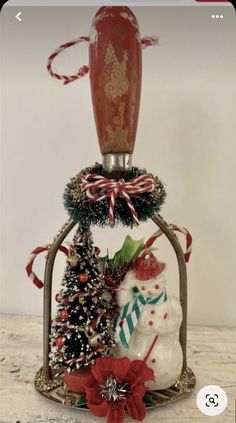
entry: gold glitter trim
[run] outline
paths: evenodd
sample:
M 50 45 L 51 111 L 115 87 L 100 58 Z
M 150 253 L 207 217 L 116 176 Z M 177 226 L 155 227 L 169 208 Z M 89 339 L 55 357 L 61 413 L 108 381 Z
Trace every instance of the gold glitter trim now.
M 63 379 L 61 375 L 62 374 L 56 373 L 53 378 L 54 379 L 48 380 L 46 379 L 44 374 L 43 372 L 43 368 L 41 368 L 37 373 L 34 381 L 36 390 L 43 394 L 44 395 L 49 392 L 62 385 L 63 385 Z
M 53 240 L 52 243 L 48 244 L 48 250 L 45 258 L 47 258 L 54 246 L 57 242 L 60 237 L 71 223 L 72 223 L 72 219 L 70 219 L 61 227 L 56 235 Z
M 43 373 L 43 369 L 40 369 L 37 373 L 35 379 L 35 387 L 37 391 L 50 401 L 55 402 L 64 406 L 76 409 L 80 409 L 89 411 L 83 401 L 83 395 L 74 393 L 69 390 L 63 379 L 63 372 L 57 372 L 51 381 L 46 381 Z M 184 398 L 193 391 L 196 381 L 194 374 L 190 368 L 186 368 L 182 373 L 173 386 L 165 390 L 149 391 L 148 393 L 151 398 L 150 404 L 145 404 L 146 408 L 149 409 L 166 405 Z
M 186 370 L 182 372 L 181 376 L 177 379 L 175 386 L 178 391 L 182 394 L 193 392 L 192 391 L 196 383 L 196 379 L 194 374 L 190 368 L 187 368 Z

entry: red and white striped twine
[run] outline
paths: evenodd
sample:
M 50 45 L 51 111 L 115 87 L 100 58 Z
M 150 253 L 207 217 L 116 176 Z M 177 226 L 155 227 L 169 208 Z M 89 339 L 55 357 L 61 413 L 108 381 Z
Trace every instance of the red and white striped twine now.
M 187 263 L 189 261 L 192 250 L 192 237 L 189 231 L 185 228 L 174 224 L 169 224 L 171 225 L 168 225 L 170 229 L 174 230 L 172 231 L 177 231 L 185 235 L 186 241 L 186 249 L 184 254 L 185 260 Z M 163 233 L 161 229 L 158 229 L 148 240 L 145 244 L 144 247 L 144 249 L 148 248 L 154 243 L 156 239 L 162 235 Z
M 71 41 L 61 45 L 52 53 L 48 59 L 47 68 L 48 71 L 51 76 L 59 80 L 63 80 L 65 85 L 83 77 L 84 76 L 89 72 L 89 68 L 88 65 L 84 65 L 81 67 L 79 69 L 75 74 L 67 76 L 67 75 L 60 74 L 52 70 L 52 63 L 55 58 L 63 51 L 68 48 L 73 46 L 81 42 L 88 41 L 89 41 L 89 37 L 85 36 L 81 36 Z
M 38 254 L 49 250 L 50 246 L 51 245 L 44 245 L 46 246 L 41 246 L 34 249 L 31 254 L 29 258 L 28 262 L 26 266 L 26 271 L 28 276 L 36 286 L 40 289 L 44 286 L 44 284 L 37 276 L 33 270 L 33 267 L 34 261 Z M 65 254 L 67 257 L 68 255 L 68 250 L 65 246 L 61 245 L 59 248 L 59 250 Z
M 64 85 L 65 85 L 83 77 L 89 72 L 89 67 L 88 65 L 84 65 L 80 67 L 78 71 L 74 74 L 72 75 L 68 75 L 60 74 L 56 72 L 52 69 L 52 63 L 56 57 L 66 49 L 70 47 L 74 46 L 79 43 L 86 41 L 89 42 L 89 36 L 81 36 L 69 42 L 68 42 L 61 45 L 49 56 L 47 64 L 47 69 L 50 75 L 54 78 L 64 81 Z M 158 43 L 158 37 L 146 36 L 148 37 L 143 37 L 141 40 L 142 48 L 145 48 L 150 46 L 155 45 Z
M 137 213 L 131 201 L 130 194 L 139 195 L 145 192 L 150 192 L 154 190 L 155 186 L 154 180 L 147 174 L 146 175 L 142 175 L 126 182 L 123 180 L 118 181 L 113 179 L 109 179 L 97 174 L 87 174 L 82 180 L 81 188 L 86 191 L 87 197 L 94 201 L 101 201 L 105 199 L 110 199 L 109 208 L 109 215 L 108 215 L 110 223 L 114 223 L 114 211 L 116 199 L 118 197 L 123 197 L 126 201 L 132 215 L 134 221 L 137 226 L 139 223 L 139 221 Z M 101 189 L 105 194 L 100 194 Z
M 142 48 L 144 49 L 150 46 L 152 46 L 157 45 L 159 41 L 159 37 L 153 36 L 146 36 L 141 39 Z

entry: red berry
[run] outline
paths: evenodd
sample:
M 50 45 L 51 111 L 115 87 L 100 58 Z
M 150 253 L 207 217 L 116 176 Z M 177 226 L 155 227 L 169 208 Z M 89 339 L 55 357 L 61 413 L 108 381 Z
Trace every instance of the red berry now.
M 141 255 L 143 256 L 138 257 L 135 263 L 134 268 L 135 275 L 138 280 L 146 281 L 147 280 L 152 279 L 156 277 L 163 271 L 165 267 L 165 263 L 159 262 L 156 258 L 153 253 L 149 252 L 145 252 Z
M 88 274 L 84 273 L 83 273 L 79 275 L 80 282 L 82 283 L 86 283 L 87 282 L 89 278 Z
M 55 296 L 55 298 L 56 302 L 60 303 L 61 301 L 61 294 L 59 293 L 58 292 Z
M 69 312 L 68 314 L 67 310 L 64 309 L 60 311 L 60 317 L 63 321 L 64 320 L 68 319 L 69 315 Z
M 55 343 L 56 341 L 56 345 L 59 347 L 62 347 L 64 344 L 64 339 L 61 337 L 57 337 Z

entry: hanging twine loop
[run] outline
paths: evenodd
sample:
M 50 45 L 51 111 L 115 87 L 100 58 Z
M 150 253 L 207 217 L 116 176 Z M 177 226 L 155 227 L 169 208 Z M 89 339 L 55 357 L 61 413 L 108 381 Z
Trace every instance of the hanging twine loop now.
M 64 81 L 64 85 L 68 84 L 85 76 L 89 71 L 89 65 L 85 65 L 81 66 L 75 74 L 69 75 L 60 74 L 54 71 L 52 67 L 52 64 L 56 57 L 68 48 L 72 47 L 79 43 L 84 42 L 89 42 L 89 36 L 82 36 L 61 45 L 49 56 L 47 64 L 47 69 L 50 75 L 54 78 Z M 152 36 L 146 36 L 141 39 L 141 43 L 143 49 L 150 46 L 156 45 L 159 41 L 158 37 Z
M 83 77 L 84 76 L 89 72 L 89 67 L 88 65 L 84 65 L 81 67 L 79 69 L 76 73 L 72 75 L 68 75 L 60 74 L 52 70 L 52 63 L 56 57 L 66 49 L 84 41 L 89 41 L 89 37 L 87 36 L 81 36 L 71 41 L 61 45 L 49 56 L 47 64 L 47 69 L 50 75 L 54 78 L 64 81 L 64 85 L 65 85 Z
M 159 41 L 159 37 L 155 36 L 146 36 L 141 39 L 142 48 L 144 49 L 150 46 L 152 46 L 157 45 Z
M 114 212 L 115 204 L 117 197 L 123 197 L 126 201 L 132 215 L 134 221 L 137 226 L 139 223 L 139 221 L 137 213 L 133 205 L 131 200 L 130 195 L 139 195 L 146 192 L 152 192 L 155 188 L 155 184 L 153 179 L 148 175 L 142 175 L 126 182 L 123 180 L 118 181 L 113 179 L 109 179 L 97 174 L 87 174 L 82 180 L 81 188 L 86 191 L 87 197 L 94 201 L 101 201 L 109 198 L 109 215 L 108 215 L 110 223 L 113 224 L 115 220 L 114 217 Z

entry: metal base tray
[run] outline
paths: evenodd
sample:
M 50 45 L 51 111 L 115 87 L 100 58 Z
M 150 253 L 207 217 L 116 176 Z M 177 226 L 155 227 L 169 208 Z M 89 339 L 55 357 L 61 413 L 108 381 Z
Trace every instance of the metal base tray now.
M 53 374 L 51 380 L 45 380 L 42 367 L 37 373 L 35 377 L 35 387 L 37 391 L 47 399 L 57 404 L 76 409 L 88 411 L 89 410 L 83 400 L 83 395 L 71 392 L 64 382 L 63 376 L 63 372 L 58 372 Z M 187 367 L 182 373 L 173 386 L 164 390 L 148 391 L 151 397 L 150 404 L 145 404 L 147 409 L 163 406 L 175 401 L 182 399 L 188 395 L 193 391 L 196 381 L 195 376 L 191 369 Z

